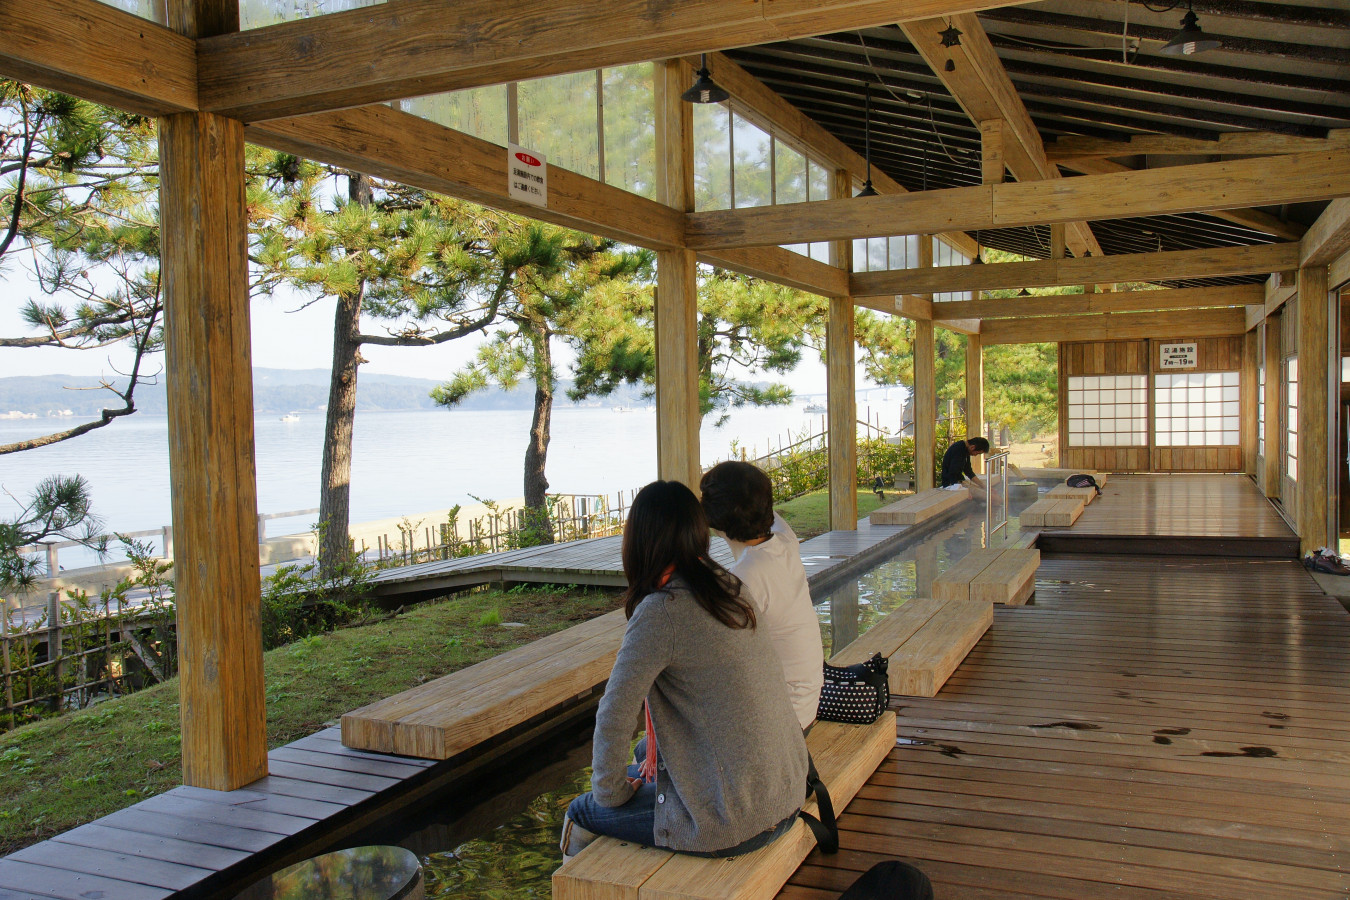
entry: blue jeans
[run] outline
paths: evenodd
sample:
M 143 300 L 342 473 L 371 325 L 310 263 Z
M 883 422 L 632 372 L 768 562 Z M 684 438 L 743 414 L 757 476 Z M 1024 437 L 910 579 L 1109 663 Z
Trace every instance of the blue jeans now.
M 568 817 L 575 823 L 593 833 L 645 846 L 654 846 L 654 824 L 657 790 L 656 783 L 642 785 L 630 800 L 618 807 L 605 807 L 598 803 L 591 792 L 586 792 L 572 801 L 567 811 Z M 795 812 L 774 827 L 759 833 L 733 847 L 717 851 L 688 853 L 695 856 L 719 858 L 741 855 L 760 848 L 786 833 L 797 819 Z M 628 766 L 628 777 L 639 778 L 637 765 Z

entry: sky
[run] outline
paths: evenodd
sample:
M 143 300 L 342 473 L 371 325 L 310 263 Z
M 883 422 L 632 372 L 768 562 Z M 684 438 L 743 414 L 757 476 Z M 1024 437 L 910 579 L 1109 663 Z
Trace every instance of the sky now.
M 331 367 L 334 299 L 325 299 L 306 304 L 308 297 L 282 290 L 271 297 L 256 298 L 251 307 L 253 365 L 257 368 L 298 369 L 327 369 Z M 0 377 L 22 375 L 112 376 L 128 367 L 131 354 L 123 347 L 84 351 L 53 348 L 0 349 Z M 369 362 L 361 368 L 365 372 L 444 380 L 471 359 L 482 338 L 467 338 L 432 347 L 400 347 L 364 346 L 361 353 Z M 29 298 L 41 298 L 35 283 L 20 265 L 0 272 L 0 338 L 32 335 L 18 311 Z M 783 379 L 798 395 L 822 394 L 825 389 L 825 370 L 817 355 L 808 351 L 796 370 Z M 559 372 L 565 375 L 572 358 L 569 350 L 561 346 L 556 356 Z M 369 323 L 367 329 L 379 328 L 378 323 Z M 857 384 L 865 384 L 860 373 Z

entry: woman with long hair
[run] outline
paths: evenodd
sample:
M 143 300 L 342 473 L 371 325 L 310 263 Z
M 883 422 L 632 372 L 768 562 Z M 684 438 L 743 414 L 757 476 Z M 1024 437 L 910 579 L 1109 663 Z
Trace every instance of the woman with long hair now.
M 677 481 L 656 481 L 643 488 L 634 500 L 624 532 L 622 556 L 628 587 L 623 600 L 629 624 L 598 711 L 594 735 L 592 790 L 571 802 L 561 841 L 565 858 L 575 854 L 598 834 L 705 857 L 739 855 L 769 843 L 791 827 L 804 797 L 808 765 L 805 743 L 768 634 L 757 629 L 753 605 L 740 595 L 740 583 L 709 557 L 710 533 L 704 513 L 692 490 Z M 638 720 L 644 720 L 647 734 L 643 764 L 629 767 L 629 750 Z

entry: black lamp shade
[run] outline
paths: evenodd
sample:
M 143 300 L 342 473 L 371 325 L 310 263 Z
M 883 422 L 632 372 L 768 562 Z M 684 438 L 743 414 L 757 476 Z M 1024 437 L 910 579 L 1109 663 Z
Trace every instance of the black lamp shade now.
M 854 196 L 858 198 L 865 197 L 879 196 L 878 192 L 874 187 L 870 179 L 869 179 L 864 182 L 862 189 Z
M 1188 10 L 1181 22 L 1181 30 L 1173 37 L 1171 41 L 1160 49 L 1160 53 L 1171 56 L 1187 56 L 1202 52 L 1221 48 L 1221 42 L 1204 34 L 1198 24 L 1198 19 L 1193 10 Z
M 723 102 L 729 99 L 729 92 L 717 85 L 712 79 L 710 71 L 706 65 L 706 57 L 703 66 L 697 71 L 695 83 L 681 95 L 681 99 L 689 103 L 710 104 Z

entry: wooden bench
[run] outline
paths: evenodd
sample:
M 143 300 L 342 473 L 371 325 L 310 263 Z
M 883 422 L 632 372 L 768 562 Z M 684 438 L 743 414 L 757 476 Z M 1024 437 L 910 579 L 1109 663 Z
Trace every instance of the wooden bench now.
M 955 601 L 925 598 L 916 598 L 906 602 L 830 659 L 832 666 L 847 666 L 862 662 L 878 652 L 889 658 L 888 673 L 892 695 L 933 697 L 991 625 L 993 620 L 992 604 L 987 602 Z
M 553 900 L 687 900 L 691 898 L 717 898 L 721 900 L 747 900 L 773 897 L 815 846 L 814 837 L 800 818 L 787 834 L 767 846 L 738 858 L 710 859 L 685 855 L 650 847 L 642 847 L 602 837 L 559 868 L 552 877 Z M 887 711 L 873 725 L 861 726 L 818 721 L 807 736 L 807 745 L 838 813 L 842 811 L 895 745 L 896 731 L 895 713 Z M 808 813 L 816 813 L 814 797 L 803 806 Z
M 1057 527 L 1069 527 L 1080 517 L 1085 505 L 1081 499 L 1059 499 L 1047 498 L 1035 502 L 1022 511 L 1019 517 L 1020 526 L 1024 528 Z
M 934 596 L 943 600 L 966 601 L 984 601 L 1009 605 L 1023 605 L 1035 590 L 1035 574 L 1040 562 L 1040 551 L 1033 549 L 978 549 L 973 551 L 933 581 Z
M 1043 499 L 1077 499 L 1082 500 L 1085 506 L 1090 505 L 1097 496 L 1097 490 L 1091 487 L 1077 488 L 1062 484 L 1050 489 Z
M 1018 471 L 1027 479 L 1042 481 L 1052 481 L 1062 483 L 1070 476 L 1076 474 L 1088 474 L 1093 476 L 1100 485 L 1105 485 L 1109 474 L 1087 469 L 1048 468 L 1024 467 L 1019 467 Z
M 870 514 L 869 522 L 874 525 L 915 525 L 944 514 L 970 499 L 967 491 L 948 491 L 940 489 L 930 489 L 879 508 Z
M 622 610 L 617 610 L 343 715 L 341 722 L 342 743 L 349 748 L 439 760 L 450 758 L 608 680 L 627 624 Z

